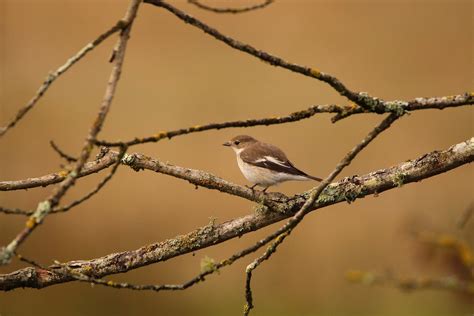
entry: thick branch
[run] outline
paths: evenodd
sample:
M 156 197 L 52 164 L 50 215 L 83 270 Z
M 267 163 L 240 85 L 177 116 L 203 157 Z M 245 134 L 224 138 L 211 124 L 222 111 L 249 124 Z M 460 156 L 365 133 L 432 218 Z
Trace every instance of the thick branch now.
M 227 181 L 212 174 L 199 170 L 191 169 L 173 165 L 168 163 L 165 163 L 153 158 L 142 154 L 135 153 L 133 154 L 126 154 L 121 161 L 121 163 L 129 166 L 136 171 L 145 169 L 165 174 L 188 181 L 195 185 L 217 190 L 223 192 L 257 202 L 266 202 L 268 206 L 272 206 L 276 210 L 278 210 L 277 202 L 273 202 L 259 191 L 252 190 L 244 186 L 237 185 Z M 44 186 L 60 182 L 66 177 L 67 172 L 60 172 L 47 175 L 41 177 L 15 181 L 10 181 L 0 182 L 0 189 L 5 188 L 8 190 L 12 190 Z M 102 158 L 95 161 L 87 163 L 84 171 L 80 173 L 80 177 L 112 166 L 118 159 L 119 153 L 115 151 L 108 151 Z M 278 200 L 279 196 L 274 199 Z
M 84 261 L 74 261 L 66 263 L 67 268 L 83 274 L 99 278 L 108 275 L 124 272 L 157 262 L 165 261 L 172 258 L 220 243 L 256 230 L 291 216 L 304 204 L 307 198 L 307 194 L 303 194 L 280 204 L 285 213 L 269 212 L 259 212 L 216 225 L 211 224 L 186 234 L 161 242 L 145 246 L 136 250 L 111 254 L 100 258 Z M 312 207 L 313 210 L 344 201 L 352 201 L 375 193 L 379 194 L 387 190 L 399 187 L 404 184 L 420 181 L 474 161 L 474 137 L 464 142 L 455 145 L 444 151 L 435 151 L 424 155 L 414 160 L 407 161 L 395 166 L 377 171 L 361 176 L 348 177 L 327 187 Z M 9 274 L 0 275 L 0 290 L 6 291 L 21 287 L 43 288 L 48 286 L 73 280 L 68 274 L 63 265 L 52 265 L 48 271 L 30 267 L 13 272 Z

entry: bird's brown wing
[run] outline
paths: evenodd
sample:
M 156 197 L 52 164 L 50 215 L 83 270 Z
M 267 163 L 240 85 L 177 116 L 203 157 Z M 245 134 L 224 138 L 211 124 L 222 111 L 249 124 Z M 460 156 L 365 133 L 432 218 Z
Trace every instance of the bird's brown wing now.
M 296 168 L 288 159 L 284 153 L 277 147 L 270 144 L 262 143 L 257 143 L 248 147 L 243 151 L 240 154 L 241 159 L 245 162 L 254 166 L 268 169 L 273 171 L 308 177 L 311 178 L 311 177 L 302 171 Z

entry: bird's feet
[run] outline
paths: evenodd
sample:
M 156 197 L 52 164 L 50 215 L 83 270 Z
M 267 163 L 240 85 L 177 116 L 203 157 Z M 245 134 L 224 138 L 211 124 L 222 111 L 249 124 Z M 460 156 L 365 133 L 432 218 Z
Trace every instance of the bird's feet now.
M 258 192 L 264 195 L 265 196 L 270 196 L 268 195 L 275 193 L 273 192 L 266 192 L 269 187 L 270 186 L 263 187 L 263 186 L 259 184 L 254 184 L 253 186 L 249 186 L 245 185 L 245 186 L 253 191 L 253 193 L 257 193 Z M 260 186 L 264 188 L 260 191 L 255 188 L 258 186 Z
M 245 186 L 255 192 L 256 190 L 257 192 L 256 187 L 260 185 L 259 184 L 255 184 L 251 186 L 252 187 L 245 185 Z M 265 194 L 267 189 L 269 188 L 267 187 L 265 187 L 261 192 Z
M 248 187 L 246 188 L 253 190 L 251 191 L 255 191 L 255 187 L 259 184 L 255 184 L 252 186 L 245 185 L 245 187 Z

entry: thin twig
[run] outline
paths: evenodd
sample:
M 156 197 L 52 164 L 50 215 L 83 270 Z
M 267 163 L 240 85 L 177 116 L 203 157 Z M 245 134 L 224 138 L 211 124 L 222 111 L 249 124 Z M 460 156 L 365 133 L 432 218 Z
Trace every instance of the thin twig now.
M 400 277 L 395 277 L 391 274 L 385 275 L 369 272 L 354 270 L 346 272 L 346 279 L 351 282 L 374 286 L 376 285 L 381 286 L 387 286 L 396 287 L 404 291 L 408 291 L 430 289 L 456 291 L 472 295 L 474 295 L 474 282 L 470 281 L 462 281 L 455 277 L 444 277 L 434 278 L 424 277 L 420 278 Z
M 166 138 L 170 139 L 174 137 L 199 132 L 217 129 L 218 130 L 227 128 L 244 127 L 249 127 L 263 125 L 267 126 L 270 125 L 279 124 L 297 121 L 312 117 L 317 113 L 332 113 L 347 110 L 351 107 L 346 107 L 335 105 L 316 105 L 303 110 L 291 113 L 285 116 L 281 116 L 258 119 L 241 120 L 218 123 L 214 123 L 203 125 L 197 125 L 186 128 L 168 131 L 163 131 L 152 136 L 141 138 L 136 138 L 132 140 L 123 142 L 119 141 L 115 142 L 97 141 L 96 145 L 111 147 L 126 145 L 129 146 L 151 142 L 157 142 Z
M 127 146 L 123 146 L 120 150 L 117 160 L 110 171 L 108 175 L 99 182 L 96 187 L 80 198 L 76 200 L 65 206 L 59 207 L 54 208 L 51 212 L 52 214 L 57 213 L 62 213 L 66 212 L 76 206 L 80 204 L 89 199 L 96 194 L 112 179 L 121 163 L 121 160 L 124 156 L 127 150 Z
M 134 139 L 126 141 L 115 141 L 113 142 L 101 140 L 96 141 L 96 145 L 111 147 L 124 146 L 131 146 L 153 142 L 157 142 L 166 138 L 170 139 L 174 137 L 211 130 L 219 130 L 221 129 L 241 127 L 265 126 L 294 122 L 309 118 L 319 113 L 338 113 L 331 120 L 334 122 L 351 115 L 365 113 L 372 113 L 356 105 L 344 105 L 329 104 L 325 105 L 315 105 L 303 110 L 294 112 L 284 116 L 276 116 L 258 119 L 254 119 L 231 121 L 219 123 L 212 123 L 204 125 L 196 125 L 186 128 L 168 131 L 162 131 L 154 135 L 140 138 L 136 136 Z M 408 101 L 408 105 L 405 110 L 408 112 L 416 110 L 437 109 L 442 109 L 448 107 L 454 107 L 474 104 L 474 94 L 465 93 L 460 95 L 448 97 L 433 98 L 418 98 L 418 103 L 414 101 Z M 403 101 L 390 101 L 393 102 L 405 102 Z
M 243 13 L 255 10 L 264 8 L 274 2 L 274 0 L 266 0 L 262 3 L 246 7 L 240 8 L 218 8 L 206 5 L 197 0 L 188 0 L 188 2 L 204 10 L 210 11 L 216 13 L 225 13 L 236 14 Z
M 466 207 L 459 217 L 457 221 L 456 225 L 458 229 L 463 229 L 472 217 L 474 213 L 474 202 L 471 202 L 468 207 Z
M 417 233 L 417 237 L 423 242 L 430 244 L 437 247 L 451 249 L 454 251 L 459 262 L 470 274 L 470 278 L 474 280 L 474 250 L 471 246 L 467 241 L 452 235 L 446 234 L 438 234 L 430 232 L 421 232 Z
M 19 209 L 17 208 L 8 208 L 0 206 L 0 213 L 2 213 L 10 215 L 19 215 L 30 216 L 32 213 L 32 211 Z
M 121 31 L 118 43 L 117 56 L 108 82 L 104 97 L 97 116 L 88 134 L 80 155 L 73 169 L 59 185 L 55 191 L 45 200 L 39 203 L 37 209 L 30 217 L 26 223 L 25 228 L 5 247 L 0 250 L 0 265 L 4 265 L 9 263 L 13 254 L 17 249 L 44 219 L 51 211 L 55 207 L 59 204 L 60 200 L 74 184 L 79 174 L 90 155 L 97 136 L 102 128 L 104 122 L 113 100 L 118 82 L 120 78 L 122 66 L 124 60 L 126 45 L 130 35 L 130 31 L 141 0 L 132 0 L 123 20 L 127 26 Z
M 58 153 L 59 156 L 64 159 L 68 162 L 76 162 L 77 160 L 77 158 L 71 156 L 65 153 L 64 153 L 51 139 L 50 144 L 54 151 Z
M 106 39 L 114 33 L 127 27 L 127 23 L 124 21 L 118 21 L 113 27 L 101 34 L 93 41 L 84 47 L 76 54 L 69 59 L 55 71 L 49 74 L 36 93 L 28 103 L 18 111 L 14 118 L 9 121 L 6 126 L 0 128 L 0 137 L 4 135 L 9 129 L 13 127 L 32 109 L 45 93 L 55 80 L 63 74 L 75 64 Z
M 29 259 L 15 252 L 16 257 L 21 261 L 33 266 L 34 267 L 46 270 L 48 270 L 42 266 L 35 261 L 31 259 Z
M 284 240 L 290 233 L 290 231 L 286 231 L 275 238 L 275 240 L 267 249 L 264 254 L 256 259 L 250 264 L 247 266 L 246 271 L 245 294 L 245 298 L 246 302 L 244 306 L 244 315 L 247 316 L 253 308 L 253 300 L 251 286 L 252 271 L 264 261 L 269 259 L 271 255 L 275 252 L 279 244 L 281 244 Z

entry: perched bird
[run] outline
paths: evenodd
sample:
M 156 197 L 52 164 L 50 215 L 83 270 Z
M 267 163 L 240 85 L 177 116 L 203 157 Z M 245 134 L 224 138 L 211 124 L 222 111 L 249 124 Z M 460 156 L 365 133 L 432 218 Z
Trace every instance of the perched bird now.
M 277 147 L 273 145 L 261 142 L 247 135 L 239 135 L 228 141 L 223 144 L 232 148 L 236 154 L 238 165 L 245 178 L 253 184 L 252 189 L 257 185 L 263 187 L 263 193 L 271 186 L 286 181 L 293 180 L 304 181 L 311 180 L 322 181 L 322 179 L 309 175 L 295 167 L 288 159 L 284 152 Z

